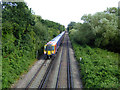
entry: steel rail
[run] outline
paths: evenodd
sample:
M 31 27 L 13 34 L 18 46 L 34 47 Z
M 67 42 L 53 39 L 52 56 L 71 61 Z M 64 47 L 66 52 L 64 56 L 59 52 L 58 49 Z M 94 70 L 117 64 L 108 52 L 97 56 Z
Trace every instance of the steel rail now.
M 67 79 L 68 83 L 67 81 L 68 86 L 68 90 L 72 90 L 73 89 L 73 85 L 72 74 L 71 70 L 70 59 L 69 48 L 69 44 L 68 40 L 69 42 L 69 37 L 67 36 L 68 37 L 67 40 L 67 52 L 68 50 L 67 57 L 68 57 L 67 62 Z
M 39 68 L 38 70 L 34 76 L 31 80 L 26 87 L 27 88 L 29 88 L 32 83 L 35 79 L 42 68 L 46 62 L 46 59 Z
M 69 57 L 69 53 L 68 49 L 69 51 L 68 46 L 68 38 L 67 41 L 67 52 L 68 50 L 67 57 L 67 85 L 69 90 L 71 88 L 71 84 L 69 83 L 71 83 L 70 78 L 70 62 Z
M 50 63 L 44 76 L 38 88 L 40 89 L 44 88 L 45 85 L 49 75 L 50 75 L 50 72 L 55 62 L 55 58 L 53 58 L 53 59 Z M 60 48 L 59 46 L 58 50 Z M 63 40 L 62 39 L 62 41 L 63 41 Z M 63 50 L 62 49 L 62 51 L 63 51 Z M 63 52 L 62 53 L 63 55 Z M 60 65 L 61 67 L 61 64 Z M 59 69 L 60 69 L 60 68 L 59 67 Z M 57 77 L 57 79 L 58 79 L 58 78 Z
M 60 62 L 58 74 L 56 84 L 55 90 L 57 90 L 58 86 L 59 77 L 61 68 L 62 59 L 60 61 Z M 65 46 L 63 45 L 61 57 L 62 58 L 63 54 L 63 52 L 65 49 L 64 50 Z
M 54 65 L 55 59 L 51 60 L 51 61 L 46 71 L 40 84 L 38 88 L 38 89 L 42 90 L 40 89 L 44 88 L 46 82 L 51 70 L 52 66 Z

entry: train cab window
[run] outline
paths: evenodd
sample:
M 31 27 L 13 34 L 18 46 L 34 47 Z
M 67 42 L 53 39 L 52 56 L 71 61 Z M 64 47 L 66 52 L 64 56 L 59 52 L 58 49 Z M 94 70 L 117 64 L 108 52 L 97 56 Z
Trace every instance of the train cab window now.
M 51 51 L 51 46 L 47 46 L 47 51 Z
M 52 50 L 54 50 L 54 46 L 52 46 Z

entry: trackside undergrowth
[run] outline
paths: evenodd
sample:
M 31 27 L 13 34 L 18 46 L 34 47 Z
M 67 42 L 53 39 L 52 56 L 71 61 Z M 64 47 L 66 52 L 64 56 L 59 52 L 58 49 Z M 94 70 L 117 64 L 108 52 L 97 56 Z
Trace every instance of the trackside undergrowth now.
M 80 71 L 82 78 L 84 88 L 118 88 L 119 86 L 119 81 L 118 79 L 120 75 L 118 68 L 118 57 L 120 54 L 112 52 L 109 52 L 109 51 L 98 48 L 90 48 L 92 47 L 85 45 L 87 46 L 82 46 L 76 43 L 72 43 L 73 48 L 75 53 L 75 56 L 77 60 L 79 63 Z

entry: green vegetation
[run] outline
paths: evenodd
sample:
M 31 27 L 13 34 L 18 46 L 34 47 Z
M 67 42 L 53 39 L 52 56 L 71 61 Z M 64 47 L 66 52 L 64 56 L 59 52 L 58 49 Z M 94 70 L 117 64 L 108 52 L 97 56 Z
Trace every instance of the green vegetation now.
M 0 89 L 2 89 L 2 45 L 1 41 L 2 37 L 1 33 L 2 29 L 2 8 L 1 10 L 2 6 L 0 1 Z
M 118 16 L 118 11 L 120 11 L 116 8 L 115 7 L 111 8 L 108 8 L 107 10 L 103 12 L 99 12 L 93 15 L 89 14 L 90 15 L 85 15 L 81 18 L 84 22 L 85 23 L 80 23 L 72 22 L 68 25 L 67 30 L 69 31 L 69 35 L 71 40 L 77 61 L 79 62 L 83 85 L 86 88 L 116 88 L 120 87 L 120 70 L 118 69 L 120 66 L 119 58 L 120 48 L 120 28 L 118 24 L 119 20 L 118 18 L 120 15 L 120 13 Z M 80 59 L 80 58 L 82 58 L 81 62 Z
M 106 9 L 108 10 L 107 11 L 101 12 L 99 12 L 93 15 L 89 14 L 90 15 L 85 15 L 81 18 L 84 22 L 83 24 L 79 23 L 75 23 L 71 22 L 68 26 L 68 29 L 70 33 L 72 38 L 72 40 L 73 40 L 79 43 L 80 44 L 87 44 L 91 46 L 99 47 L 104 49 L 108 49 L 108 50 L 120 53 L 120 43 L 117 42 L 120 42 L 120 29 L 118 27 L 118 15 L 116 15 L 116 12 L 119 10 L 115 10 L 118 8 L 111 8 L 111 9 Z M 112 12 L 110 10 L 114 11 L 114 13 L 110 13 Z M 71 28 L 70 31 L 69 28 L 70 28 Z M 71 27 L 72 25 L 72 28 Z
M 75 53 L 76 58 L 79 63 L 80 67 L 81 74 L 84 87 L 85 88 L 118 88 L 119 84 L 118 81 L 118 77 L 119 79 L 120 73 L 118 71 L 118 56 L 119 54 L 112 52 L 106 51 L 108 50 L 103 50 L 99 48 L 90 48 L 92 47 L 85 45 L 87 46 L 82 46 L 76 43 L 73 43 L 73 46 Z M 81 60 L 80 61 L 80 56 L 83 59 Z
M 13 84 L 14 83 L 16 79 L 18 79 L 21 74 L 27 71 L 29 67 L 36 59 L 39 55 L 43 54 L 43 47 L 45 43 L 46 43 L 65 29 L 65 27 L 64 26 L 52 21 L 47 20 L 43 20 L 40 16 L 34 15 L 32 14 L 32 10 L 28 8 L 28 6 L 23 2 L 3 2 L 2 5 L 2 88 L 9 88 L 11 84 Z

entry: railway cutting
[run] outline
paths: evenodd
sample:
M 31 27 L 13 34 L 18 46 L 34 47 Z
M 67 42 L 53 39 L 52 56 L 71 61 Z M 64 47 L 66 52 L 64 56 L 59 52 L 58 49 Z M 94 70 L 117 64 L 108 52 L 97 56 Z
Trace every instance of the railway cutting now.
M 80 88 L 81 90 L 82 86 L 82 83 L 80 79 L 79 72 L 77 68 L 77 63 L 75 63 L 75 59 L 74 56 L 70 42 L 69 37 L 67 32 L 62 32 L 62 33 L 47 43 L 44 47 L 44 54 L 41 59 L 37 62 L 36 63 L 25 76 L 22 80 L 19 80 L 17 84 L 16 84 L 14 88 L 37 88 L 41 89 L 46 88 L 69 88 L 67 89 Z M 53 44 L 52 41 L 53 41 L 55 42 Z M 58 41 L 54 41 L 54 40 L 56 40 Z

